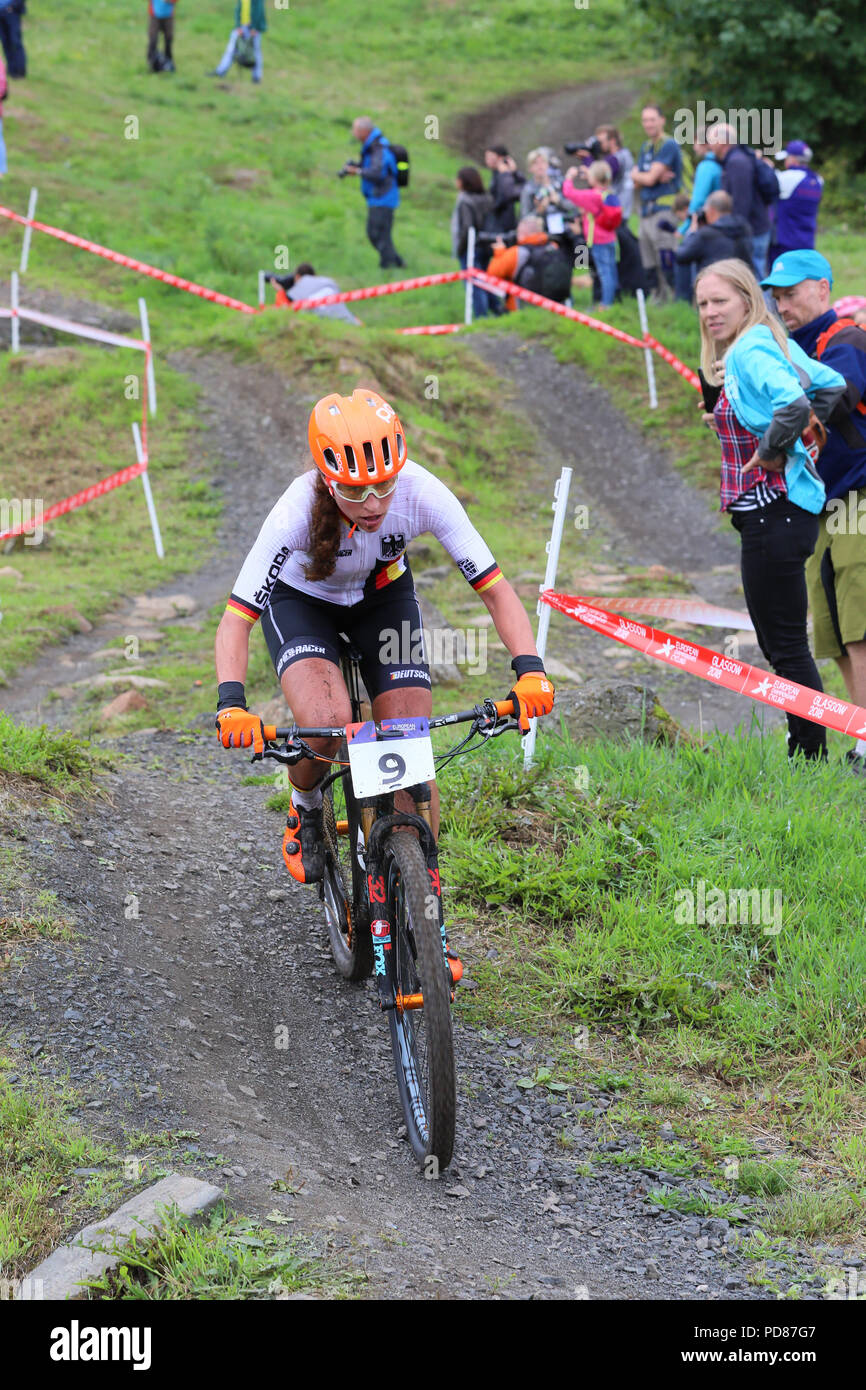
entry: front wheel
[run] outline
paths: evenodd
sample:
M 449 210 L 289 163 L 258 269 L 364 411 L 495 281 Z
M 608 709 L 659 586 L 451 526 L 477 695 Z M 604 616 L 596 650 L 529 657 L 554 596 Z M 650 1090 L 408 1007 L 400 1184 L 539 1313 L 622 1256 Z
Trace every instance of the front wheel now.
M 393 832 L 386 846 L 387 914 L 391 932 L 397 1006 L 388 1014 L 396 1077 L 410 1142 L 426 1173 L 430 1159 L 435 1159 L 436 1175 L 448 1165 L 453 1155 L 456 1108 L 456 1085 L 450 1010 L 450 982 L 447 976 L 440 931 L 438 898 L 431 894 L 426 862 L 417 838 L 407 832 Z

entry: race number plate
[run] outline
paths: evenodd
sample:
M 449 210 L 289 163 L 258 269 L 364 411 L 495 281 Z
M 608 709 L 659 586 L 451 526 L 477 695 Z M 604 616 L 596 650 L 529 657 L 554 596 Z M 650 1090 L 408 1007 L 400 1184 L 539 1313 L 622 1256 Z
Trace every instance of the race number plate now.
M 378 731 L 375 722 L 368 722 L 357 726 L 348 743 L 348 749 L 353 789 L 356 797 L 376 796 L 420 783 L 432 781 L 435 777 L 432 746 L 427 719 L 422 717 L 383 720 Z

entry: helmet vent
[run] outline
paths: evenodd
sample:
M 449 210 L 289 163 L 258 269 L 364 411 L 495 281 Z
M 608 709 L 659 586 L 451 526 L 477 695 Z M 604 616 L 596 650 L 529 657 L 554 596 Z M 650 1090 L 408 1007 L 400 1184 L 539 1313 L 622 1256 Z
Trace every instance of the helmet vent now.
M 381 442 L 382 452 L 384 463 L 384 467 L 386 471 L 390 471 L 393 467 L 393 461 L 391 455 L 390 442 L 387 436 L 383 436 Z
M 345 453 L 346 463 L 350 473 L 357 477 L 359 470 L 354 449 L 351 444 L 345 444 Z
M 406 450 L 405 437 L 399 432 L 396 437 L 398 462 L 402 463 L 406 456 Z
M 368 441 L 364 441 L 363 449 L 368 473 L 371 477 L 375 474 L 376 468 L 376 463 L 372 443 Z
M 335 452 L 331 447 L 326 447 L 323 451 L 323 457 L 328 467 L 335 472 L 339 472 L 339 469 Z
M 328 408 L 329 414 L 335 416 L 339 415 L 339 408 L 336 404 L 331 404 Z

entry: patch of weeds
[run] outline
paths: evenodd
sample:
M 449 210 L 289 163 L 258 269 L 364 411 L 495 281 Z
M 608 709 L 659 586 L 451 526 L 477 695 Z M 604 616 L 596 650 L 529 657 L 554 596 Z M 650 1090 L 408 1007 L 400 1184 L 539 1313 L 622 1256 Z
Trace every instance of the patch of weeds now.
M 734 1181 L 738 1192 L 756 1197 L 778 1196 L 792 1188 L 799 1166 L 796 1160 L 786 1159 L 763 1161 L 752 1159 L 737 1160 Z
M 570 1088 L 570 1084 L 554 1080 L 552 1070 L 545 1066 L 539 1066 L 533 1077 L 524 1076 L 517 1079 L 514 1085 L 524 1090 L 532 1090 L 538 1087 L 545 1087 L 549 1092 L 558 1093 L 566 1093 Z
M 684 1108 L 690 1103 L 691 1095 L 687 1088 L 674 1078 L 656 1077 L 644 1087 L 644 1098 L 650 1105 L 674 1108 Z
M 87 1285 L 96 1298 L 128 1300 L 221 1300 L 283 1298 L 298 1292 L 311 1292 L 330 1300 L 356 1297 L 365 1275 L 342 1270 L 304 1246 L 302 1242 L 244 1217 L 232 1214 L 221 1201 L 202 1224 L 196 1224 L 172 1210 L 153 1240 L 142 1240 L 134 1231 L 128 1240 L 109 1248 L 122 1259 L 117 1268 Z
M 862 1199 L 849 1190 L 835 1187 L 822 1190 L 803 1190 L 788 1191 L 769 1206 L 762 1220 L 762 1225 L 768 1234 L 801 1239 L 811 1239 L 847 1231 L 853 1227 L 862 1208 Z
M 697 1215 L 705 1217 L 716 1217 L 734 1221 L 746 1219 L 734 1202 L 720 1201 L 702 1193 L 687 1193 L 666 1190 L 654 1189 L 649 1192 L 648 1200 L 665 1210 L 676 1211 L 685 1215 Z

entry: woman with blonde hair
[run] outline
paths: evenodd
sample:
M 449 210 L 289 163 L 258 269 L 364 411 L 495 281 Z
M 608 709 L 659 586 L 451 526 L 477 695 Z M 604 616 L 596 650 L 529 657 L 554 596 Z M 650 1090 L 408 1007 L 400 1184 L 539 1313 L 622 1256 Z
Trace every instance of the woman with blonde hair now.
M 823 425 L 846 386 L 840 374 L 808 357 L 769 313 L 759 285 L 749 266 L 739 260 L 725 258 L 699 273 L 694 287 L 701 332 L 701 367 L 706 423 L 718 433 L 721 449 L 721 510 L 729 512 L 742 543 L 741 570 L 744 595 L 762 653 L 778 675 L 820 691 L 822 683 L 808 645 L 805 564 L 817 541 L 819 515 L 825 503 L 824 488 L 801 436 L 808 428 L 812 413 Z M 811 759 L 827 757 L 824 727 L 788 714 L 788 752 Z

